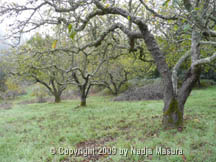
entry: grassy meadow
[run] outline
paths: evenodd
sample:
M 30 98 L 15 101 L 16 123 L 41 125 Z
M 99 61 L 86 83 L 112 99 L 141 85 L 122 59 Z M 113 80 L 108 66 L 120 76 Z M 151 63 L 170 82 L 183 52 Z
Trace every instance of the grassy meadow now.
M 92 96 L 87 99 L 87 107 L 78 107 L 80 100 L 66 100 L 59 104 L 49 103 L 22 104 L 33 97 L 28 94 L 19 97 L 14 101 L 11 109 L 6 109 L 0 108 L 0 162 L 7 162 L 66 162 L 87 161 L 114 162 L 141 162 L 145 161 L 184 162 L 212 162 L 216 161 L 216 86 L 205 89 L 193 90 L 185 106 L 185 115 L 184 130 L 179 133 L 176 129 L 168 130 L 164 130 L 161 125 L 163 101 L 114 102 L 111 97 L 101 96 Z M 155 151 L 157 147 L 183 150 L 183 155 L 157 155 Z M 95 155 L 89 154 L 88 156 L 83 154 L 76 155 L 66 155 L 77 149 L 88 149 L 90 152 L 94 147 L 96 151 Z M 139 150 L 145 148 L 153 150 L 153 155 L 145 153 L 139 156 Z M 135 153 L 130 152 L 132 148 L 138 151 Z M 123 149 L 128 150 L 128 152 L 122 153 Z M 97 148 L 101 151 L 99 155 Z

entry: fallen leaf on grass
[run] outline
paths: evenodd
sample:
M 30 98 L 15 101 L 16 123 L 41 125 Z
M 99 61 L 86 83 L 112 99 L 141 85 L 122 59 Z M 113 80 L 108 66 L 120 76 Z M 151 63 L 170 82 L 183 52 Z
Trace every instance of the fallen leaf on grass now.
M 187 162 L 185 155 L 183 153 L 182 157 L 183 161 L 186 162 Z

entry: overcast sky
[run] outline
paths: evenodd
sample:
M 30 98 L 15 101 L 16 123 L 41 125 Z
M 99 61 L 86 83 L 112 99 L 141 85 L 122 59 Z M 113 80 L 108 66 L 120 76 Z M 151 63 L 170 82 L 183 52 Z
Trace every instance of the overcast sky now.
M 16 19 L 15 17 L 12 17 L 6 20 L 1 24 L 0 25 L 0 51 L 3 48 L 4 49 L 10 46 L 6 45 L 6 42 L 11 42 L 8 40 L 9 41 L 4 41 L 3 38 L 3 36 L 7 34 L 9 31 L 8 25 L 14 23 Z M 0 5 L 6 3 L 4 2 L 9 3 L 10 3 L 14 2 L 20 4 L 20 5 L 24 5 L 25 4 L 27 0 L 9 0 L 11 1 L 5 0 L 0 0 Z M 22 35 L 21 43 L 22 43 L 29 39 L 35 32 L 40 31 L 38 30 L 34 30 L 36 31 L 25 34 Z M 31 15 L 31 12 L 25 12 L 22 14 L 22 18 L 19 15 L 19 20 L 25 19 L 25 18 L 29 16 L 30 13 Z

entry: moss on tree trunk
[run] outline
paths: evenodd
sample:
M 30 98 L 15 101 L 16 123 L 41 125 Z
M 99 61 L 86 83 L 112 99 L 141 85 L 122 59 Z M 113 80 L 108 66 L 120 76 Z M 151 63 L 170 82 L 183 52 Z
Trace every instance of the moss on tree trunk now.
M 61 97 L 57 95 L 56 97 L 55 95 L 55 103 L 60 103 L 61 101 Z
M 80 106 L 86 106 L 86 98 L 85 97 L 81 97 L 81 101 Z
M 173 98 L 168 106 L 167 110 L 166 108 L 163 115 L 163 124 L 165 128 L 176 128 L 183 127 L 183 112 L 180 110 L 178 101 L 174 98 Z

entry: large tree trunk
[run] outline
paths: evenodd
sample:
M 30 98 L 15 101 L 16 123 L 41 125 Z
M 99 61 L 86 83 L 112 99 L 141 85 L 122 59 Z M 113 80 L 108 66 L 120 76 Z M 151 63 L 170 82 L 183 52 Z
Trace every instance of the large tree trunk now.
M 179 104 L 175 96 L 176 96 L 173 90 L 173 88 L 171 76 L 171 72 L 169 69 L 164 55 L 160 49 L 154 37 L 147 28 L 147 26 L 144 26 L 140 25 L 140 30 L 143 34 L 144 39 L 145 43 L 153 58 L 157 66 L 157 68 L 162 78 L 164 87 L 164 107 L 163 126 L 166 127 L 177 127 L 183 124 L 183 113 L 179 111 Z
M 158 70 L 162 78 L 163 83 L 164 87 L 164 98 L 165 104 L 169 103 L 172 99 L 174 95 L 173 89 L 171 76 L 171 72 L 166 62 L 165 56 L 163 52 L 160 49 L 154 37 L 148 29 L 147 26 L 143 26 L 141 23 L 139 26 L 141 33 L 142 31 L 143 37 L 143 38 L 148 49 L 148 50 L 151 54 L 156 64 Z M 166 104 L 165 108 L 167 106 Z
M 80 89 L 80 99 L 81 101 L 80 106 L 82 107 L 86 106 L 86 97 L 87 99 L 86 90 L 86 84 L 83 85 L 79 87 Z M 87 89 L 87 91 L 88 91 L 88 90 Z
M 165 128 L 170 127 L 178 128 L 183 126 L 184 105 L 190 93 L 200 74 L 200 68 L 194 68 L 189 70 L 185 80 L 182 85 L 177 95 L 176 93 L 178 92 L 174 92 L 172 81 L 171 71 L 170 71 L 166 62 L 165 56 L 164 54 L 160 49 L 154 37 L 150 32 L 146 26 L 142 24 L 138 24 L 139 27 L 141 32 L 142 32 L 145 43 L 155 62 L 162 78 L 164 87 L 164 99 L 163 120 L 163 125 Z M 199 53 L 199 51 L 197 41 L 197 36 L 195 32 L 194 37 L 195 41 L 193 41 L 192 46 L 192 60 L 197 60 Z
M 81 101 L 80 106 L 86 106 L 86 99 L 85 95 L 81 95 Z
M 183 105 L 179 103 L 179 102 L 174 96 L 171 100 L 167 101 L 165 101 L 165 106 L 163 112 L 163 126 L 166 128 L 178 128 L 183 126 L 183 110 L 182 106 L 184 106 L 184 103 Z
M 55 103 L 60 103 L 61 101 L 61 95 L 59 94 L 55 94 Z
M 166 127 L 181 127 L 183 126 L 183 122 L 184 106 L 194 86 L 199 79 L 201 71 L 201 67 L 198 65 L 194 66 L 193 66 L 190 68 L 185 76 L 185 79 L 181 87 L 175 96 L 177 97 L 172 98 L 171 101 L 168 101 L 168 104 L 164 104 L 166 105 L 164 109 L 163 124 Z M 196 62 L 199 58 L 200 54 L 199 43 L 200 37 L 200 33 L 194 30 L 192 33 L 191 55 L 191 58 L 192 64 Z M 167 102 L 166 99 L 165 102 Z
M 170 100 L 165 100 L 165 106 L 163 112 L 163 126 L 166 128 L 176 128 L 183 127 L 183 126 L 184 106 L 191 92 L 193 87 L 198 80 L 201 72 L 201 68 L 199 66 L 192 69 L 192 70 L 190 69 L 186 75 L 186 78 L 183 83 L 181 88 L 180 88 L 176 97 L 175 96 Z

